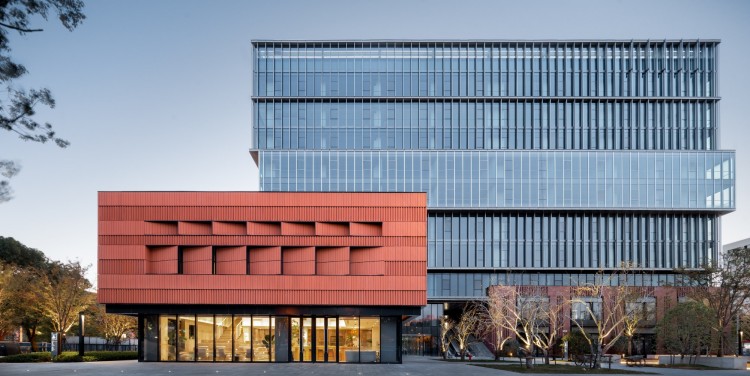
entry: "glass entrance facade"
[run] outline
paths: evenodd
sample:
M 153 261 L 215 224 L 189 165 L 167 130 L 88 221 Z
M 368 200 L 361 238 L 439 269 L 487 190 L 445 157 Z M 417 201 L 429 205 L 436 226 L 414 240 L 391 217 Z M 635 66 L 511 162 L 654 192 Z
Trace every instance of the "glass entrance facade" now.
M 311 316 L 233 315 L 206 315 L 181 314 L 177 315 L 145 315 L 141 317 L 141 325 L 145 330 L 143 342 L 143 361 L 211 362 L 315 362 L 366 363 L 395 362 L 398 353 L 397 328 L 398 317 L 334 316 Z M 382 344 L 384 335 L 386 344 L 384 349 Z M 158 336 L 151 335 L 153 331 L 158 332 Z M 382 355 L 381 347 L 386 354 Z

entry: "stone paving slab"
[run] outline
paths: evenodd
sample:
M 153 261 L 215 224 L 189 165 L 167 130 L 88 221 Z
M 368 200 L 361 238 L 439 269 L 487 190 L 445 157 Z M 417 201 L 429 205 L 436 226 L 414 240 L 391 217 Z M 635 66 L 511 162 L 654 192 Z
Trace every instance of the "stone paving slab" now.
M 432 358 L 416 357 L 405 357 L 403 364 L 313 364 L 286 363 L 274 364 L 250 363 L 241 364 L 235 363 L 139 363 L 135 361 L 124 361 L 77 363 L 0 363 L 0 375 L 32 375 L 36 376 L 59 375 L 71 376 L 86 375 L 105 375 L 180 376 L 203 375 L 228 376 L 239 375 L 245 376 L 250 375 L 270 376 L 326 375 L 382 376 L 386 375 L 409 376 L 449 376 L 472 375 L 482 376 L 531 375 L 479 367 L 457 362 L 443 362 Z M 701 371 L 662 369 L 643 367 L 627 367 L 614 364 L 613 368 L 621 368 L 674 376 L 732 376 L 739 375 L 750 376 L 750 372 L 742 370 L 712 371 Z

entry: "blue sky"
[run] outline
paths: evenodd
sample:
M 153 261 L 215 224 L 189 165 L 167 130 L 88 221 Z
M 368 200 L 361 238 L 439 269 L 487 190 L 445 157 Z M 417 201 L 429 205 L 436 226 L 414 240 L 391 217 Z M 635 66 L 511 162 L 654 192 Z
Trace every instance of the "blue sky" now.
M 95 280 L 97 217 L 96 191 L 105 190 L 257 190 L 257 169 L 248 153 L 251 134 L 251 39 L 713 39 L 720 39 L 721 148 L 737 150 L 737 211 L 723 218 L 723 243 L 749 238 L 750 206 L 745 202 L 750 192 L 750 177 L 743 172 L 750 168 L 750 132 L 745 122 L 750 118 L 749 24 L 750 1 L 407 1 L 88 1 L 85 10 L 88 19 L 72 33 L 55 22 L 38 22 L 45 32 L 12 37 L 13 55 L 31 71 L 21 86 L 51 88 L 57 101 L 56 109 L 40 111 L 37 119 L 53 123 L 60 136 L 72 142 L 68 149 L 24 142 L 7 133 L 0 133 L 0 158 L 19 161 L 24 169 L 11 181 L 16 198 L 0 205 L 0 235 L 13 237 L 57 260 L 79 260 L 92 266 L 90 277 Z

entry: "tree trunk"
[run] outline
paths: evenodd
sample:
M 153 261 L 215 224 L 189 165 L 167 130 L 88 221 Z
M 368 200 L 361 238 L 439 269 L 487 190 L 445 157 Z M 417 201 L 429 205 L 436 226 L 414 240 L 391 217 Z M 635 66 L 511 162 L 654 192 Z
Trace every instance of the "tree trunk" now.
M 460 351 L 460 357 L 461 361 L 464 361 L 465 359 L 465 349 L 462 348 Z
M 26 333 L 28 339 L 31 344 L 31 349 L 32 353 L 37 351 L 37 347 L 34 340 L 36 335 L 35 331 L 36 333 L 35 327 L 31 328 L 25 325 L 24 330 Z
M 628 339 L 628 356 L 632 356 L 632 337 L 627 337 Z
M 601 355 L 603 355 L 603 347 L 601 342 L 599 342 L 598 345 L 598 350 L 596 354 L 591 358 L 593 358 L 592 363 L 592 368 L 598 369 L 601 368 L 600 359 L 601 359 Z

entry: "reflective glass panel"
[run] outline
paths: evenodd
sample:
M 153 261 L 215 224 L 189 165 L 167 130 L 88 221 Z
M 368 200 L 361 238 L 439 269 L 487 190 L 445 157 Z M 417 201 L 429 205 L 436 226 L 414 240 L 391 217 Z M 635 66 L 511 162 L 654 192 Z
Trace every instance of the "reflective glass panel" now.
M 227 316 L 217 315 L 215 318 L 215 361 L 231 361 L 232 347 L 232 320 L 231 316 Z

